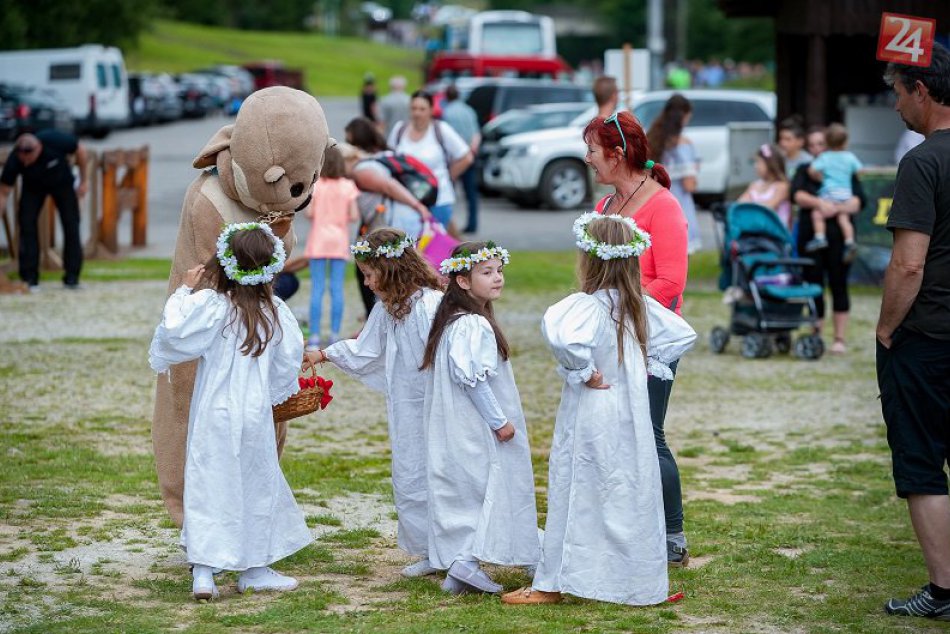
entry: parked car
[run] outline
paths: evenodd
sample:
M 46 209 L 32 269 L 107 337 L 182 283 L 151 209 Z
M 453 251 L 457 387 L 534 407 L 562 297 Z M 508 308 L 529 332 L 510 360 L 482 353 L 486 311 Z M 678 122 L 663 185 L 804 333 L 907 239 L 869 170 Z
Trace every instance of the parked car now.
M 393 17 L 393 11 L 389 8 L 372 1 L 365 1 L 360 4 L 359 13 L 365 23 L 368 30 L 376 30 L 385 29 L 389 24 Z
M 585 161 L 586 149 L 581 132 L 596 111 L 593 107 L 565 127 L 511 135 L 502 139 L 496 156 L 484 167 L 483 176 L 486 185 L 522 202 L 542 201 L 554 209 L 575 209 L 590 197 L 590 185 Z M 734 122 L 773 122 L 776 109 L 775 93 L 761 91 L 685 90 L 679 91 L 693 103 L 693 116 L 684 133 L 693 142 L 700 160 L 696 197 L 706 201 L 721 199 L 725 196 L 729 161 L 728 152 L 729 139 L 728 124 Z M 644 127 L 648 128 L 674 91 L 655 91 L 634 96 L 633 111 Z
M 178 96 L 177 87 L 168 75 L 163 76 L 146 73 L 130 73 L 128 78 L 129 82 L 129 94 L 132 125 L 149 125 L 176 120 L 182 116 L 182 105 Z
M 196 72 L 226 80 L 228 84 L 229 97 L 224 107 L 225 113 L 229 115 L 236 114 L 244 100 L 248 96 L 255 90 L 254 76 L 247 70 L 238 66 L 226 65 L 219 65 Z
M 564 127 L 568 125 L 581 114 L 590 111 L 591 105 L 586 102 L 559 103 L 535 105 L 524 108 L 511 110 L 500 115 L 482 127 L 482 142 L 479 148 L 478 157 L 479 165 L 484 166 L 493 160 L 500 147 L 501 139 L 511 135 L 547 129 Z
M 214 107 L 214 101 L 211 95 L 211 86 L 207 77 L 199 74 L 182 74 L 177 77 L 179 96 L 183 110 L 183 116 L 187 118 L 204 118 Z
M 0 99 L 0 142 L 7 142 L 15 140 L 17 133 L 17 120 L 15 114 L 14 104 Z
M 70 110 L 77 132 L 91 134 L 98 138 L 104 137 L 113 129 L 126 126 L 130 118 L 127 76 L 122 52 L 119 48 L 89 44 L 73 48 L 6 51 L 0 52 L 0 81 L 5 82 L 34 85 L 41 88 L 54 90 Z
M 33 86 L 5 83 L 0 85 L 0 108 L 4 113 L 5 124 L 0 125 L 7 140 L 11 140 L 26 132 L 34 132 L 47 129 L 55 129 L 68 132 L 74 132 L 74 125 L 69 108 L 56 93 Z
M 465 100 L 476 112 L 481 127 L 498 116 L 510 110 L 538 104 L 587 102 L 592 104 L 593 96 L 589 87 L 547 80 L 492 77 L 494 78 L 459 78 L 453 81 L 440 81 L 428 86 L 434 96 L 436 117 L 439 115 L 444 95 L 444 89 L 453 82 L 459 90 L 460 98 Z

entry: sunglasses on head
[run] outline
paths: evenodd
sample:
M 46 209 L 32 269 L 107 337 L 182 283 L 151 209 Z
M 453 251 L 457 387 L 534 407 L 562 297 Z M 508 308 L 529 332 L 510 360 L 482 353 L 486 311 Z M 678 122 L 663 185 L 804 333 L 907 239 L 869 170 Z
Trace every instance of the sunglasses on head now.
M 626 155 L 627 147 L 626 140 L 618 120 L 618 113 L 615 113 L 610 116 L 604 120 L 604 124 L 608 125 L 612 123 L 616 126 L 622 142 L 622 148 L 624 155 Z

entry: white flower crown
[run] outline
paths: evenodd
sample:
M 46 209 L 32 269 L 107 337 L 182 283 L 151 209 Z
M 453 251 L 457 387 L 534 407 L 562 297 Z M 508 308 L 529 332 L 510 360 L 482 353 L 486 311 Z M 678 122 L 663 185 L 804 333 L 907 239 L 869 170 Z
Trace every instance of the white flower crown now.
M 228 224 L 217 238 L 217 258 L 228 278 L 244 286 L 269 283 L 273 280 L 276 274 L 282 270 L 286 259 L 286 254 L 282 240 L 276 237 L 268 224 L 255 222 Z M 274 245 L 274 249 L 269 263 L 262 267 L 248 271 L 240 268 L 231 246 L 231 240 L 234 232 L 259 229 L 265 233 Z
M 471 270 L 477 263 L 493 259 L 500 259 L 505 266 L 510 262 L 510 255 L 508 250 L 498 246 L 493 242 L 488 242 L 486 246 L 473 253 L 466 250 L 462 252 L 457 256 L 443 260 L 440 265 L 440 274 L 447 275 L 465 270 Z
M 647 232 L 639 228 L 633 219 L 617 215 L 604 215 L 593 212 L 588 212 L 577 218 L 573 224 L 573 230 L 576 240 L 576 246 L 586 252 L 603 260 L 639 257 L 651 244 L 651 237 Z M 632 230 L 633 238 L 625 244 L 608 244 L 594 239 L 587 230 L 588 225 L 593 221 L 601 218 L 606 218 L 626 224 Z
M 403 238 L 394 240 L 380 245 L 374 249 L 371 246 L 368 241 L 361 240 L 350 246 L 351 252 L 357 260 L 364 261 L 373 257 L 397 258 L 401 257 L 407 248 L 414 246 L 415 242 L 414 238 L 406 236 Z

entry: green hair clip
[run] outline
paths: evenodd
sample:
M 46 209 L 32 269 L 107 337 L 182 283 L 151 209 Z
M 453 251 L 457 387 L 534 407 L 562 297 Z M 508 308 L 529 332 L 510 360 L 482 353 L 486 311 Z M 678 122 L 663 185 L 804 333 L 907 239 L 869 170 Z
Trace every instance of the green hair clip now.
M 646 160 L 644 164 L 644 168 L 647 170 L 651 170 L 655 167 L 655 162 L 652 160 Z

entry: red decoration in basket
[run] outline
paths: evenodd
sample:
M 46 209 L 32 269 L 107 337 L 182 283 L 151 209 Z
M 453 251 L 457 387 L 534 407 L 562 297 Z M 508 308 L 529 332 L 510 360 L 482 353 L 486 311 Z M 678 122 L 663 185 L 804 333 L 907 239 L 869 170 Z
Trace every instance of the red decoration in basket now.
M 325 409 L 333 397 L 328 392 L 334 383 L 316 375 L 313 362 L 308 362 L 308 368 L 309 376 L 298 376 L 299 391 L 280 404 L 273 407 L 274 422 L 282 422 L 310 414 L 319 409 Z
M 315 382 L 315 384 L 323 389 L 323 395 L 320 401 L 321 409 L 325 409 L 333 399 L 333 396 L 329 393 L 333 385 L 333 381 L 316 375 L 316 379 L 312 378 L 310 380 Z

